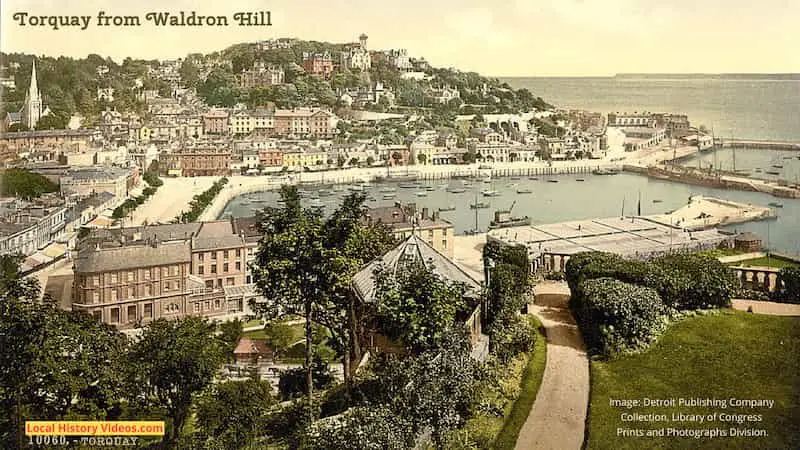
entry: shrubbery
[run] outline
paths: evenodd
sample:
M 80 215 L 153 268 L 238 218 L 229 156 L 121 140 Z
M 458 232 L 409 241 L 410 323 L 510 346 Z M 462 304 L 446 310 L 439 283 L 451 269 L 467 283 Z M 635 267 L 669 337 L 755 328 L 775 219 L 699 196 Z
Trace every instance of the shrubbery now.
M 412 424 L 396 414 L 389 408 L 385 406 L 359 407 L 350 408 L 343 414 L 319 420 L 314 423 L 306 430 L 303 441 L 299 447 L 303 449 L 332 450 L 376 450 L 394 448 L 412 448 L 415 436 Z
M 691 253 L 683 253 L 666 255 L 648 261 L 628 260 L 613 254 L 597 252 L 588 252 L 575 255 L 567 262 L 566 277 L 572 291 L 578 291 L 581 281 L 600 278 L 610 278 L 654 289 L 660 296 L 666 306 L 682 310 L 730 307 L 731 298 L 738 292 L 738 283 L 732 271 L 726 266 L 711 256 Z
M 731 299 L 739 289 L 739 284 L 730 268 L 712 256 L 688 253 L 681 253 L 662 256 L 651 261 L 660 271 L 660 280 L 649 285 L 658 290 L 665 304 L 680 310 L 719 308 L 729 307 Z
M 557 281 L 562 281 L 566 280 L 566 277 L 564 272 L 549 272 L 544 275 L 544 279 L 546 280 Z
M 797 304 L 800 303 L 800 267 L 784 267 L 779 272 L 778 277 L 778 281 L 775 292 L 771 296 L 774 301 Z
M 307 384 L 306 382 L 307 370 L 305 366 L 294 368 L 281 371 L 279 381 L 279 390 L 282 398 L 286 400 L 302 396 L 307 393 Z M 322 390 L 327 388 L 336 380 L 330 371 L 327 363 L 317 356 L 315 356 L 312 362 L 312 374 L 313 386 L 315 390 Z
M 535 343 L 535 331 L 529 321 L 518 315 L 512 315 L 496 321 L 489 326 L 488 332 L 491 351 L 501 363 L 505 364 L 520 353 L 531 351 Z
M 631 350 L 645 347 L 663 330 L 665 306 L 656 292 L 649 288 L 626 283 L 612 278 L 599 278 L 582 282 L 577 291 L 573 293 L 573 310 L 588 346 L 596 352 L 607 355 L 626 350 Z

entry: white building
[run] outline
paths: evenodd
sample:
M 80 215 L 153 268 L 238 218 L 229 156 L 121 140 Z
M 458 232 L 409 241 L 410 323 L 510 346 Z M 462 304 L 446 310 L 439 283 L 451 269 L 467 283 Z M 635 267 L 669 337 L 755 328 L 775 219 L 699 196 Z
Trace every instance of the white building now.
M 351 44 L 351 45 L 348 51 L 342 52 L 342 65 L 348 69 L 358 71 L 368 71 L 371 67 L 371 55 L 367 48 L 367 42 L 368 36 L 365 34 L 361 34 L 359 38 L 359 44 Z
M 105 88 L 97 88 L 97 99 L 102 101 L 113 102 L 114 98 L 114 89 L 110 87 Z
M 400 71 L 409 72 L 414 69 L 411 63 L 406 49 L 398 49 L 396 50 L 390 50 L 384 53 L 388 61 L 389 65 Z

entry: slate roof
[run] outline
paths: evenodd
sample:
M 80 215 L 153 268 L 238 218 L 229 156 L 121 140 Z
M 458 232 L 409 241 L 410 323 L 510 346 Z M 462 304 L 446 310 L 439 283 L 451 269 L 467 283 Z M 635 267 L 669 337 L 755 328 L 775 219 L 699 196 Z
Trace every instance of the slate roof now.
M 374 275 L 375 270 L 382 266 L 387 266 L 395 271 L 400 262 L 406 258 L 412 258 L 423 261 L 437 274 L 449 282 L 458 282 L 466 284 L 469 292 L 478 292 L 481 288 L 481 284 L 447 257 L 436 250 L 421 238 L 414 234 L 383 256 L 369 263 L 353 277 L 352 287 L 363 302 L 372 302 L 375 288 Z
M 248 217 L 246 218 L 234 218 L 232 221 L 235 234 L 244 236 L 246 242 L 250 243 L 255 242 L 259 242 L 263 234 L 259 231 L 258 224 L 258 217 Z
M 272 349 L 267 345 L 266 340 L 260 339 L 241 338 L 238 342 L 234 352 L 235 355 L 250 355 L 254 354 L 261 355 L 268 355 L 273 353 Z
M 240 236 L 234 233 L 234 228 L 229 220 L 220 221 L 206 222 L 202 223 L 196 238 L 194 248 L 198 250 L 231 248 L 244 246 L 244 239 Z
M 161 243 L 157 245 L 133 246 L 126 246 L 114 248 L 107 248 L 94 251 L 80 252 L 74 261 L 76 273 L 88 273 L 123 270 L 191 262 L 191 245 L 187 242 L 177 242 Z

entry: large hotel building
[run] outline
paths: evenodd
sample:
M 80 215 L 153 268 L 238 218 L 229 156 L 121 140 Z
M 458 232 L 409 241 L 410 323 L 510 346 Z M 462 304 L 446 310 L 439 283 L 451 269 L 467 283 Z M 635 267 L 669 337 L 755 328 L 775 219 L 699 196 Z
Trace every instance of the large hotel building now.
M 191 315 L 222 318 L 246 314 L 249 310 L 249 300 L 258 298 L 249 273 L 248 262 L 253 259 L 260 237 L 253 219 L 231 219 L 231 220 L 183 224 L 173 224 L 114 229 L 96 229 L 79 242 L 74 261 L 73 309 L 87 311 L 102 321 L 123 328 L 134 327 L 159 318 L 176 318 Z

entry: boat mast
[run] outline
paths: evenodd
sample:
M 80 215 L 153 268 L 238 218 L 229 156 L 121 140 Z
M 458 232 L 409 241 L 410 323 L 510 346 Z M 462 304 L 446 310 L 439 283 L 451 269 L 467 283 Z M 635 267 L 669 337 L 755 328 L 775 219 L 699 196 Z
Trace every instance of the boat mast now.
M 475 230 L 476 234 L 478 232 L 478 228 L 479 210 L 478 195 L 476 191 L 475 198 Z

